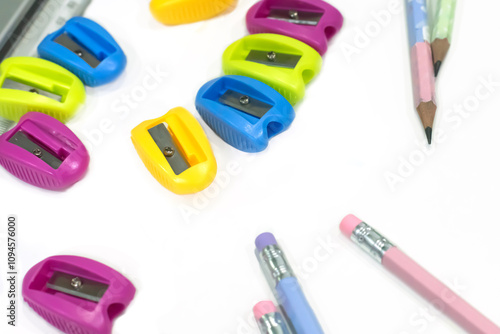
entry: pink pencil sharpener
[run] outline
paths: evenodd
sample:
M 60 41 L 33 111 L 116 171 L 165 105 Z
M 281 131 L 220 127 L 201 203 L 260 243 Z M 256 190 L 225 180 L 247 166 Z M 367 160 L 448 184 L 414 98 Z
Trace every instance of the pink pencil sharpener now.
M 59 121 L 45 114 L 35 112 L 31 112 L 24 115 L 13 129 L 0 136 L 0 164 L 12 174 L 23 181 L 38 187 L 51 190 L 62 190 L 74 184 L 84 176 L 89 164 L 89 155 L 84 145 L 72 131 Z
M 135 288 L 129 280 L 113 269 L 98 262 L 85 258 L 73 256 L 56 256 L 50 257 L 39 263 L 29 270 L 23 281 L 22 293 L 24 301 L 49 323 L 65 333 L 72 334 L 111 334 L 113 320 L 118 316 L 123 313 L 132 300 L 135 294 Z
M 268 33 L 284 35 L 297 39 L 309 45 L 322 55 L 325 54 L 328 48 L 328 42 L 341 28 L 343 24 L 343 16 L 337 9 L 325 1 L 319 0 L 263 0 L 254 5 L 247 13 L 247 28 L 251 34 Z

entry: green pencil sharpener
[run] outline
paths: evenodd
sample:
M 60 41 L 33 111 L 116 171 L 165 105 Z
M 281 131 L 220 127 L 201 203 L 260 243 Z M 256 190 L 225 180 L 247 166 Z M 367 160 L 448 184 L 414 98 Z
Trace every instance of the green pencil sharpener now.
M 51 62 L 42 59 L 29 57 L 14 57 L 4 60 L 0 65 L 0 117 L 16 122 L 25 114 L 32 111 L 44 113 L 64 123 L 74 116 L 85 101 L 86 96 L 84 86 L 78 77 L 62 67 Z

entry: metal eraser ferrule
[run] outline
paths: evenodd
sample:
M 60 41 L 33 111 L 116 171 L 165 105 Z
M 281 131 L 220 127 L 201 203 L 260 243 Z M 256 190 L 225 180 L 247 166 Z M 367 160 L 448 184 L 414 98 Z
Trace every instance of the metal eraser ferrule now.
M 320 71 L 322 64 L 322 58 L 318 52 L 306 44 L 293 38 L 274 34 L 257 34 L 245 37 L 235 42 L 226 49 L 223 56 L 223 70 L 226 75 L 239 75 L 249 77 L 260 81 L 276 90 L 282 95 L 293 105 L 300 101 L 305 96 L 305 85 L 311 81 Z
M 286 99 L 274 89 L 254 79 L 241 76 L 225 76 L 208 82 L 200 89 L 196 98 L 196 108 L 203 119 L 225 142 L 238 149 L 245 152 L 259 152 L 264 150 L 268 145 L 271 138 L 283 132 L 289 128 L 295 117 L 294 109 Z
M 38 47 L 38 52 L 41 58 L 48 60 L 60 65 L 73 73 L 82 80 L 83 83 L 88 86 L 99 86 L 110 82 L 114 80 L 124 71 L 127 61 L 125 54 L 119 45 L 109 33 L 105 29 L 95 22 L 89 19 L 81 17 L 74 17 L 68 21 L 61 29 L 49 35 L 42 41 Z
M 255 4 L 248 12 L 246 17 L 247 27 L 251 34 L 268 33 L 283 35 L 294 38 L 303 42 L 310 46 L 323 56 L 328 48 L 328 43 L 336 34 L 341 28 L 343 24 L 343 16 L 337 9 L 325 1 L 319 0 L 264 0 Z
M 28 304 L 32 308 L 49 323 L 65 333 L 100 334 L 110 334 L 112 330 L 113 319 L 123 313 L 134 297 L 136 289 L 130 281 L 120 273 L 105 265 L 87 258 L 72 256 L 55 256 L 47 258 L 30 269 L 23 280 L 22 291 L 23 298 Z
M 290 334 L 292 333 L 289 328 L 282 314 L 278 312 L 273 312 L 264 315 L 258 320 L 258 324 L 261 334 Z
M 169 25 L 175 25 L 191 23 L 209 19 L 231 9 L 236 4 L 236 0 L 152 0 L 150 3 L 150 10 L 155 19 L 164 24 Z
M 32 112 L 23 116 L 14 128 L 0 136 L 0 165 L 12 174 L 23 181 L 38 187 L 50 190 L 62 190 L 69 187 L 84 177 L 89 164 L 89 155 L 84 145 L 72 131 L 63 124 L 50 116 L 40 113 Z
M 138 154 L 146 167 L 159 183 L 176 194 L 190 194 L 198 192 L 209 186 L 215 178 L 217 170 L 217 165 L 209 142 L 200 124 L 186 109 L 179 107 L 173 109 L 163 116 L 153 120 L 145 121 L 132 130 L 131 139 Z
M 355 243 L 361 248 L 368 253 L 377 261 L 382 264 L 383 255 L 391 248 L 395 246 L 392 243 L 366 223 L 360 222 L 356 227 L 352 233 L 351 240 Z
M 85 87 L 78 77 L 62 67 L 49 61 L 37 58 L 27 57 L 15 57 L 4 60 L 0 65 L 0 117 L 17 122 L 25 114 L 32 111 L 44 113 L 64 123 L 74 116 L 85 101 Z
M 276 286 L 282 280 L 289 277 L 295 277 L 293 270 L 281 248 L 277 245 L 268 245 L 259 252 L 257 254 L 259 262 L 263 270 L 264 274 L 270 286 Z

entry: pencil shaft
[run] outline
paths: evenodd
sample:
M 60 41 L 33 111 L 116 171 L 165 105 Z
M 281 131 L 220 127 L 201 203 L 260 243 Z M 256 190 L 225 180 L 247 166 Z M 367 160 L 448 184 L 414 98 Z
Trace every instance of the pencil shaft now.
M 348 237 L 375 260 L 383 265 L 386 269 L 392 273 L 427 300 L 435 307 L 450 317 L 454 321 L 472 334 L 500 334 L 500 328 L 488 319 L 445 285 L 401 251 L 389 240 L 369 225 L 352 215 L 348 215 L 342 221 L 340 225 L 340 229 L 344 235 Z
M 395 246 L 387 251 L 382 260 L 382 265 L 403 281 L 433 305 L 470 333 L 477 334 L 500 334 L 500 328 L 488 319 L 435 277 L 428 272 Z
M 429 29 L 428 25 L 426 0 L 409 0 L 406 6 L 407 12 L 408 32 L 410 47 L 410 51 L 412 74 L 414 101 L 415 109 L 423 102 L 435 102 L 435 83 L 432 56 L 432 52 L 429 40 Z
M 427 9 L 425 0 L 408 0 L 406 4 L 407 16 L 408 32 L 409 38 L 410 48 L 417 43 L 430 42 L 430 32 L 428 22 Z
M 432 138 L 432 129 L 436 111 L 435 82 L 434 69 L 431 46 L 429 40 L 429 31 L 427 9 L 425 0 L 408 0 L 406 4 L 408 31 L 410 50 L 411 66 L 413 89 L 414 106 L 417 110 L 422 122 L 427 138 L 430 145 Z
M 420 43 L 419 42 L 412 47 L 410 52 L 412 76 L 414 103 L 416 109 L 421 103 L 428 102 L 435 102 L 436 99 L 435 94 L 435 81 L 432 57 L 431 45 L 427 42 Z
M 438 0 L 435 22 L 432 33 L 432 41 L 439 39 L 448 39 L 449 42 L 451 39 L 455 15 L 456 4 L 456 0 Z

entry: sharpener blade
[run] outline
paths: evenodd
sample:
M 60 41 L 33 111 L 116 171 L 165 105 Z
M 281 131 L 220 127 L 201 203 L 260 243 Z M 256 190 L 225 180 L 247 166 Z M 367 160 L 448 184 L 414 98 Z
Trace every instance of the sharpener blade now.
M 181 153 L 181 152 L 175 144 L 171 134 L 168 130 L 168 126 L 166 123 L 162 123 L 148 130 L 149 133 L 173 170 L 176 175 L 179 175 L 190 167 L 188 163 L 184 158 Z
M 260 119 L 273 107 L 266 103 L 256 99 L 254 99 L 244 94 L 242 94 L 232 90 L 228 90 L 219 98 L 219 102 L 226 105 L 236 109 L 247 114 L 254 116 Z
M 108 288 L 108 285 L 85 278 L 56 271 L 46 284 L 47 288 L 94 302 L 99 302 L 102 297 Z
M 41 95 L 50 98 L 59 102 L 61 102 L 62 98 L 60 95 L 54 94 L 52 93 L 39 88 L 28 85 L 9 79 L 5 79 L 2 86 L 3 89 L 12 89 L 26 91 Z
M 56 157 L 40 146 L 32 141 L 27 135 L 20 131 L 19 131 L 10 138 L 9 142 L 17 146 L 22 148 L 36 156 L 46 163 L 54 169 L 58 169 L 63 161 Z
M 264 64 L 269 66 L 287 68 L 291 69 L 295 68 L 297 64 L 300 60 L 301 56 L 282 53 L 277 53 L 272 51 L 268 52 L 269 51 L 263 51 L 251 50 L 246 59 L 248 61 Z
M 85 61 L 89 65 L 93 68 L 96 68 L 100 63 L 100 61 L 85 47 L 81 45 L 76 41 L 70 37 L 67 33 L 63 33 L 57 37 L 54 41 L 55 42 L 65 47 L 77 55 Z
M 304 25 L 315 26 L 319 23 L 323 15 L 323 13 L 294 10 L 276 9 L 272 9 L 269 14 L 268 18 L 273 19 L 281 20 L 300 25 Z

